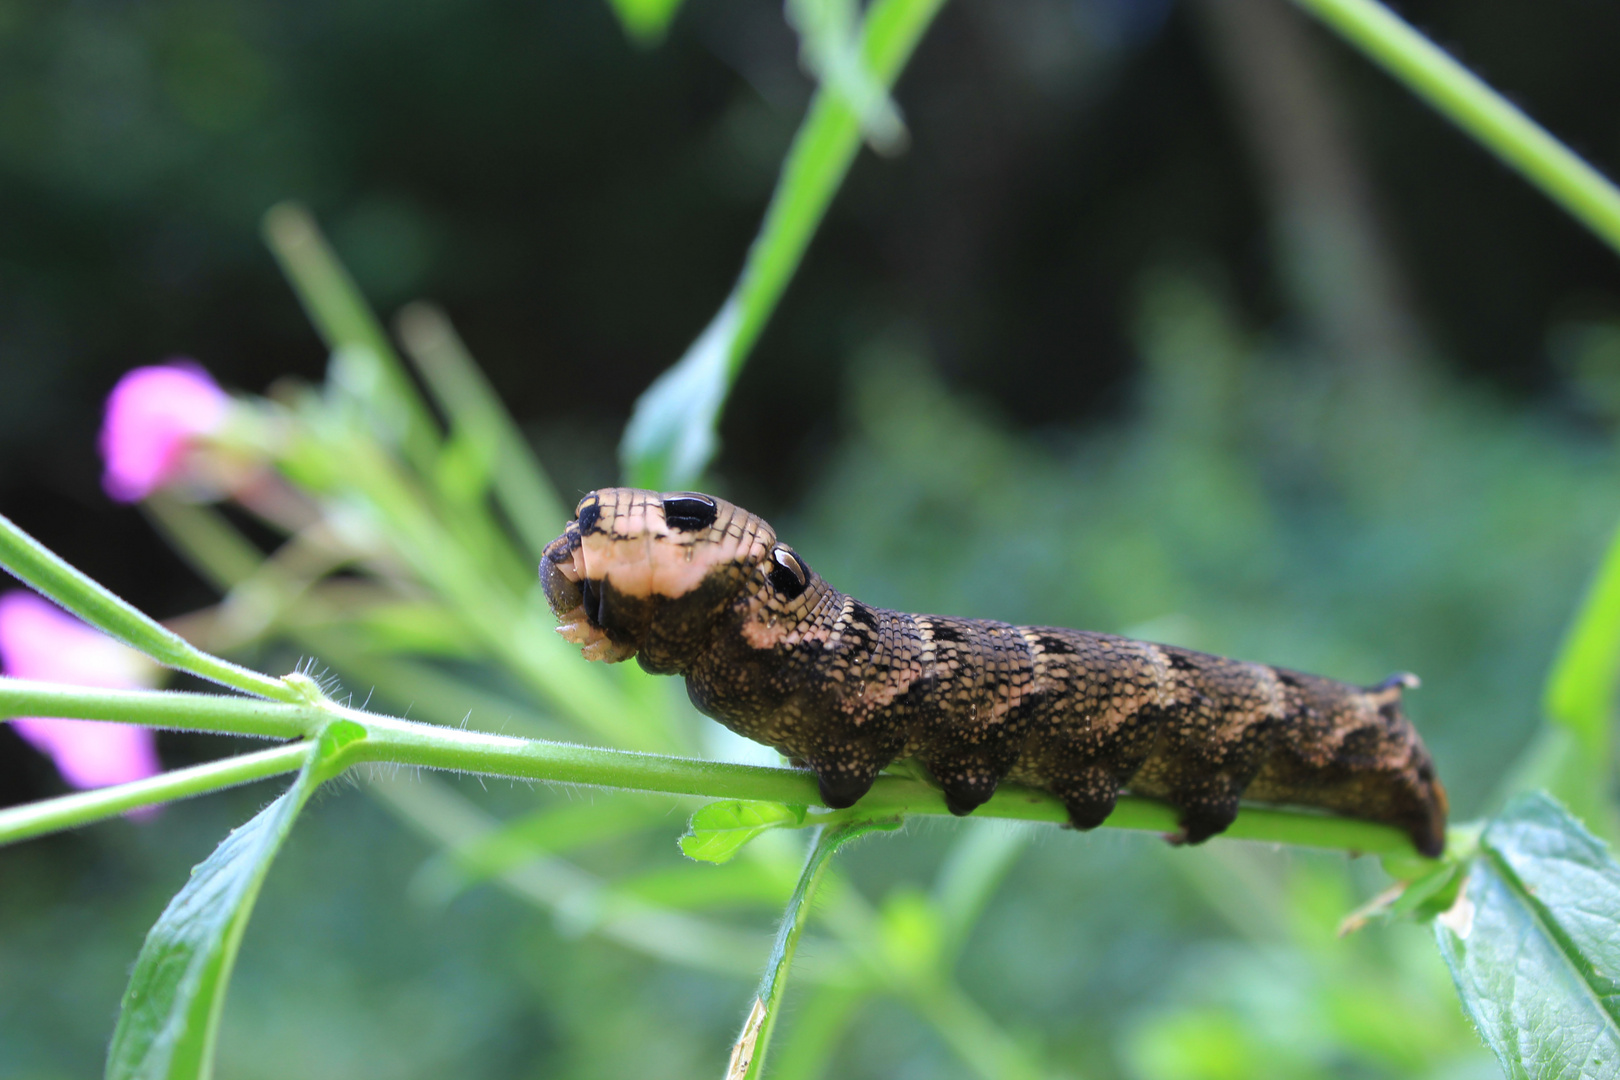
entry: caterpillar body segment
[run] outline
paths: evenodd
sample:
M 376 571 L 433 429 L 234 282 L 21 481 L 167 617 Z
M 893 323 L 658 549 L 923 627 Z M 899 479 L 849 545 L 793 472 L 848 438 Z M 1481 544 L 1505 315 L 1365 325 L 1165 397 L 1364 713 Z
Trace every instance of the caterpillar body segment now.
M 563 635 L 591 658 L 614 662 L 634 656 L 648 672 L 684 675 L 692 702 L 707 715 L 815 770 L 826 806 L 846 808 L 867 792 L 880 770 L 899 758 L 916 758 L 932 773 L 953 813 L 969 814 L 1006 779 L 1048 791 L 1063 802 L 1075 827 L 1092 828 L 1106 819 L 1121 791 L 1164 799 L 1180 812 L 1180 840 L 1197 844 L 1230 825 L 1241 799 L 1316 807 L 1401 828 L 1425 856 L 1443 849 L 1447 799 L 1420 738 L 1401 712 L 1401 691 L 1417 681 L 1402 675 L 1371 687 L 1106 634 L 873 608 L 829 586 L 758 516 L 709 495 L 608 488 L 586 495 L 564 533 L 544 551 L 540 578 Z

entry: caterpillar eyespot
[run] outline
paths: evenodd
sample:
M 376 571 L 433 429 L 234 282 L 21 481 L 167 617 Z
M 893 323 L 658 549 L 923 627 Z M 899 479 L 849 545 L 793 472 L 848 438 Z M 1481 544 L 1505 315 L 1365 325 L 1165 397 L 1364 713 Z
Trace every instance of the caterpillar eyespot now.
M 785 599 L 791 600 L 802 594 L 809 582 L 808 572 L 804 565 L 792 551 L 784 547 L 778 546 L 772 550 L 772 560 L 776 566 L 769 572 L 768 579 L 772 587 Z
M 1402 691 L 1417 684 L 1415 676 L 1398 675 L 1371 687 L 1101 633 L 890 611 L 871 607 L 829 586 L 756 515 L 709 495 L 608 488 L 587 494 L 562 535 L 545 549 L 540 578 L 561 632 L 590 658 L 614 662 L 634 656 L 648 672 L 683 675 L 695 706 L 739 733 L 807 763 L 817 773 L 824 805 L 838 809 L 856 802 L 891 761 L 914 757 L 932 774 L 953 813 L 969 814 L 1007 780 L 1047 791 L 1062 801 L 1077 829 L 1101 825 L 1123 791 L 1166 800 L 1179 811 L 1181 841 L 1196 844 L 1228 828 L 1242 799 L 1316 807 L 1401 828 L 1425 856 L 1443 850 L 1447 803 L 1430 756 L 1400 708 Z
M 684 532 L 696 532 L 710 528 L 716 519 L 717 507 L 715 500 L 704 494 L 686 492 L 663 496 L 664 520 L 670 528 Z

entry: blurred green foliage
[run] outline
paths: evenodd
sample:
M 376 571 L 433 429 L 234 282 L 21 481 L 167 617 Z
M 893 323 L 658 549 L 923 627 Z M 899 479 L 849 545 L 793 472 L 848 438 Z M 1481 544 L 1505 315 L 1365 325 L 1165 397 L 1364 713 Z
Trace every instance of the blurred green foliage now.
M 1140 421 L 1087 436 L 1034 440 L 1012 433 L 987 407 L 942 388 L 903 331 L 876 338 L 852 365 L 850 440 L 801 513 L 778 524 L 824 574 L 879 603 L 1120 630 L 1367 679 L 1410 666 L 1430 677 L 1413 706 L 1465 811 L 1488 808 L 1492 788 L 1535 724 L 1539 675 L 1610 524 L 1613 464 L 1528 419 L 1429 385 L 1423 426 L 1390 426 L 1368 397 L 1329 392 L 1312 360 L 1243 330 L 1208 273 L 1169 267 L 1141 283 L 1137 324 L 1152 378 L 1143 385 Z M 1172 853 L 1151 837 L 1040 832 L 1032 852 L 1013 845 L 1007 888 L 988 887 L 985 917 L 958 916 L 959 943 L 940 951 L 954 894 L 948 859 L 932 893 L 919 889 L 944 851 L 984 836 L 1024 837 L 1004 825 L 920 826 L 857 846 L 844 865 L 863 895 L 883 898 L 870 915 L 829 900 L 874 947 L 883 980 L 857 992 L 818 987 L 813 962 L 835 958 L 832 943 L 807 944 L 805 996 L 837 1022 L 820 1048 L 799 1049 L 790 1006 L 776 1066 L 821 1055 L 827 1076 L 972 1075 L 975 1053 L 1040 1059 L 1066 1075 L 1163 1078 L 1238 1075 L 1490 1076 L 1493 1068 L 1459 1014 L 1440 965 L 1415 927 L 1377 927 L 1341 943 L 1332 929 L 1373 887 L 1375 872 L 1330 856 L 1271 853 L 1234 844 Z M 744 851 L 776 871 L 681 865 L 673 821 L 655 806 L 591 817 L 569 797 L 461 783 L 462 794 L 513 825 L 458 834 L 444 806 L 407 817 L 457 854 L 431 854 L 352 797 L 320 804 L 271 877 L 224 1020 L 221 1069 L 229 1075 L 338 1074 L 405 1030 L 420 1049 L 370 1066 L 373 1075 L 423 1076 L 452 1066 L 471 1075 L 691 1075 L 720 1059 L 746 998 L 746 958 L 726 977 L 720 949 L 693 970 L 678 931 L 647 958 L 598 939 L 638 940 L 629 902 L 738 916 L 763 931 L 791 885 L 794 856 L 756 841 Z M 0 937 L 8 970 L 41 972 L 8 990 L 7 1015 L 35 1016 L 4 1042 L 20 1076 L 91 1068 L 105 1033 L 48 991 L 64 974 L 23 932 Z M 141 933 L 136 889 L 77 902 L 115 907 L 73 951 L 126 953 Z M 412 924 L 474 950 L 524 941 L 488 973 L 437 979 L 428 965 L 466 962 L 419 946 Z M 19 876 L 36 875 L 54 846 L 102 843 L 133 825 L 5 852 Z M 244 803 L 178 807 L 141 842 Z M 934 996 L 955 970 L 988 1015 Z M 492 877 L 551 914 L 549 920 L 477 886 Z M 65 915 L 28 906 L 43 933 L 77 906 L 53 892 Z M 418 651 L 432 638 L 373 639 L 370 649 Z M 131 868 L 152 883 L 145 905 L 161 904 L 161 866 Z M 416 802 L 438 788 L 416 780 L 387 798 Z M 563 887 L 567 855 L 597 883 Z M 464 997 L 502 1005 L 463 1021 Z M 502 726 L 499 703 L 485 703 L 472 719 Z M 615 1038 L 621 1024 L 646 1025 L 657 1037 Z M 576 834 L 573 818 L 597 823 L 596 843 Z M 627 1000 L 621 980 L 659 990 Z M 320 1021 L 295 1011 L 315 994 Z
M 1375 379 L 1348 370 L 1319 339 L 1299 289 L 1280 287 L 1303 333 L 1214 260 L 1136 253 L 1117 288 L 1136 374 L 1105 421 L 1029 429 L 1006 402 L 963 387 L 1005 381 L 1064 401 L 1075 372 L 1025 364 L 1017 334 L 981 336 L 976 377 L 916 318 L 884 308 L 824 333 L 789 327 L 841 362 L 767 383 L 766 404 L 811 381 L 830 448 L 775 523 L 826 577 L 867 600 L 889 606 L 1112 630 L 1367 681 L 1407 668 L 1426 679 L 1410 703 L 1462 816 L 1491 811 L 1540 719 L 1542 678 L 1617 515 L 1612 297 L 1605 292 L 1570 319 L 1532 318 L 1570 379 L 1528 408 L 1411 353 Z M 1439 961 L 1414 926 L 1377 926 L 1343 942 L 1333 930 L 1379 884 L 1374 868 L 1332 857 L 1227 844 L 1171 853 L 1154 838 L 970 823 L 922 824 L 854 847 L 825 901 L 825 936 L 807 941 L 772 1066 L 780 1076 L 901 1077 L 1039 1074 L 1161 1080 L 1237 1077 L 1486 1077 L 1498 1072 L 1461 1017 Z M 373 778 L 376 800 L 322 795 L 269 878 L 224 1018 L 220 1076 L 711 1076 L 735 1033 L 772 920 L 793 887 L 798 837 L 772 831 L 723 868 L 685 863 L 673 845 L 686 804 L 631 796 L 558 792 L 405 776 Z M 373 113 L 352 90 L 401 54 L 507 86 L 534 77 L 556 101 L 638 98 L 567 55 L 581 39 L 605 52 L 601 12 L 483 18 L 424 2 L 380 14 L 342 5 L 281 24 L 254 6 L 0 8 L 0 49 L 50 40 L 8 71 L 0 162 L 70 221 L 87 205 L 92 231 L 142 206 L 163 268 L 195 260 L 230 272 L 188 285 L 200 306 L 264 280 L 242 226 L 293 184 L 319 202 L 347 183 L 349 158 L 380 155 L 403 177 L 428 154 L 408 120 L 436 103 L 408 95 Z M 420 368 L 451 424 L 448 442 L 408 456 L 452 541 L 422 543 L 415 566 L 385 572 L 436 591 L 434 602 L 371 604 L 280 626 L 302 645 L 264 645 L 270 618 L 234 626 L 270 671 L 316 643 L 354 690 L 439 722 L 576 733 L 591 716 L 556 714 L 567 693 L 501 635 L 520 620 L 521 556 L 471 514 L 512 446 L 453 419 L 482 405 L 478 384 L 438 384 Z M 129 958 L 187 868 L 268 797 L 258 788 L 168 809 L 151 827 L 123 822 L 0 852 L 0 1074 L 33 1079 L 95 1073 Z M 445 218 L 424 198 L 379 185 L 346 201 L 336 238 L 376 300 L 389 305 L 431 284 L 472 293 L 541 250 L 489 241 L 507 222 L 467 206 Z M 551 271 L 558 295 L 623 319 L 647 265 L 612 248 L 659 216 L 610 186 L 574 224 L 604 250 Z M 748 754 L 686 708 L 677 688 L 628 675 L 602 680 L 634 716 L 661 716 L 663 729 L 590 734 Z M 324 398 L 283 384 L 281 403 L 331 421 L 322 438 L 376 404 L 377 355 L 336 355 Z M 566 146 L 511 171 L 556 195 L 545 167 L 591 158 L 607 108 L 565 123 Z M 719 472 L 739 497 L 771 486 L 776 451 L 746 439 Z M 298 480 L 323 494 L 381 475 L 325 445 Z M 666 304 L 694 327 L 716 304 L 685 276 L 665 273 L 644 322 Z M 498 137 L 511 116 L 488 115 L 495 137 L 466 144 L 437 182 L 502 165 Z M 609 381 L 620 405 L 656 366 L 638 345 L 635 363 L 574 362 Z M 754 147 L 785 148 L 787 124 L 737 107 L 721 127 L 760 124 Z M 27 275 L 22 302 L 68 304 L 73 276 Z M 657 37 L 667 5 L 618 3 L 632 33 Z M 343 564 L 285 548 L 280 570 L 318 581 Z M 873 971 L 831 982 L 849 942 L 865 942 Z M 1147 217 L 1178 214 L 1180 187 L 1134 196 Z M 576 443 L 579 429 L 557 418 L 537 429 L 542 446 Z M 449 26 L 476 26 L 421 52 L 389 50 Z M 770 171 L 735 168 L 727 181 L 760 198 Z M 345 41 L 378 36 L 367 63 L 344 68 Z M 619 142 L 660 144 L 656 109 Z M 91 335 L 117 341 L 121 296 Z M 215 350 L 265 348 L 213 327 Z M 702 245 L 673 228 L 659 239 L 685 256 Z M 1072 419 L 1080 409 L 1036 400 L 1030 413 Z M 486 556 L 465 567 L 433 562 L 452 548 Z M 704 937 L 714 913 L 738 931 L 723 943 Z M 1157 30 L 1116 17 L 1122 43 Z M 217 614 L 254 616 L 244 589 Z M 411 441 L 398 415 L 365 419 Z M 200 219 L 222 224 L 205 242 L 186 232 Z M 51 334 L 12 355 L 50 356 Z M 493 595 L 488 622 L 466 616 Z M 1074 9 L 1102 21 L 1109 4 Z

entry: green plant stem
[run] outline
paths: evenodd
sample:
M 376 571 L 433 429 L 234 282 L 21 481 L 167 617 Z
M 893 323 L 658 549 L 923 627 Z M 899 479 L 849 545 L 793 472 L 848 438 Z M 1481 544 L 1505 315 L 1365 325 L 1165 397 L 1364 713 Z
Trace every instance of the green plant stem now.
M 0 810 L 0 846 L 96 822 L 136 809 L 195 796 L 301 769 L 310 756 L 314 743 L 302 741 L 165 773 L 147 779 Z
M 323 724 L 322 707 L 311 704 L 294 705 L 234 696 L 172 691 L 151 691 L 91 688 L 0 677 L 0 720 L 21 716 L 38 716 L 123 722 L 165 728 L 275 738 L 299 738 L 317 733 Z
M 1294 0 L 1393 75 L 1614 248 L 1620 252 L 1620 191 L 1607 179 L 1490 86 L 1376 0 Z
M 325 344 L 333 352 L 348 348 L 365 350 L 373 356 L 381 385 L 376 388 L 379 407 L 397 414 L 399 439 L 407 459 L 425 473 L 430 471 L 437 456 L 439 439 L 436 424 L 405 370 L 382 327 L 353 280 L 330 247 L 310 212 L 300 204 L 288 202 L 271 207 L 263 219 L 263 236 Z
M 555 538 L 570 515 L 513 418 L 470 355 L 445 314 L 436 307 L 418 302 L 402 309 L 395 324 L 408 354 L 442 410 L 452 419 L 453 427 L 485 432 L 495 445 L 492 481 L 495 496 L 532 557 L 537 559 L 546 543 Z
M 406 721 L 322 701 L 290 705 L 229 696 L 168 691 L 105 690 L 0 678 L 0 718 L 33 715 L 129 722 L 169 728 L 282 738 L 314 735 L 340 719 L 359 725 L 365 733 L 342 746 L 339 764 L 344 767 L 364 762 L 383 762 L 531 780 L 715 798 L 735 798 L 812 806 L 820 802 L 815 776 L 808 771 L 736 764 L 532 740 Z M 1224 835 L 1233 838 L 1415 858 L 1408 836 L 1391 826 L 1303 811 L 1247 806 Z M 918 780 L 883 775 L 855 808 L 807 817 L 809 825 L 893 819 L 907 815 L 948 813 L 940 790 Z M 1056 798 L 1042 792 L 1005 784 L 975 815 L 1063 824 L 1067 814 Z M 1124 796 L 1106 826 L 1169 833 L 1177 828 L 1176 811 L 1164 803 Z
M 734 379 L 798 267 L 819 224 L 860 149 L 862 134 L 856 113 L 837 89 L 825 86 L 817 91 L 808 115 L 785 159 L 781 178 L 733 294 L 740 315 L 728 356 L 728 369 Z M 868 9 L 860 43 L 865 62 L 884 87 L 893 85 L 944 0 L 887 0 Z
M 66 562 L 4 516 L 0 514 L 0 566 L 86 622 L 165 665 L 250 694 L 282 701 L 300 701 L 301 693 L 284 682 L 203 652 Z
M 786 988 L 787 980 L 799 940 L 808 921 L 812 900 L 835 852 L 846 843 L 878 827 L 870 822 L 845 822 L 819 828 L 815 832 L 807 860 L 788 903 L 751 1011 L 732 1054 L 726 1080 L 754 1080 L 763 1075 L 768 1047 Z
M 382 514 L 392 544 L 416 573 L 460 612 L 465 623 L 479 633 L 490 652 L 541 695 L 598 737 L 616 744 L 648 749 L 669 749 L 649 744 L 661 737 L 638 720 L 627 704 L 619 683 L 606 672 L 569 661 L 570 647 L 555 633 L 554 622 L 542 607 L 517 597 L 448 535 L 408 482 L 374 444 L 356 439 L 333 447 L 341 451 L 350 479 Z M 525 569 L 524 580 L 538 580 Z
M 738 279 L 720 309 L 677 364 L 667 370 L 640 396 L 619 448 L 629 482 L 649 488 L 682 487 L 694 483 L 718 445 L 714 427 L 730 389 L 777 306 L 861 147 L 862 130 L 856 112 L 833 86 L 823 85 L 817 92 L 785 158 L 779 180 Z M 866 9 L 860 32 L 861 57 L 883 88 L 892 87 L 944 0 L 875 0 Z

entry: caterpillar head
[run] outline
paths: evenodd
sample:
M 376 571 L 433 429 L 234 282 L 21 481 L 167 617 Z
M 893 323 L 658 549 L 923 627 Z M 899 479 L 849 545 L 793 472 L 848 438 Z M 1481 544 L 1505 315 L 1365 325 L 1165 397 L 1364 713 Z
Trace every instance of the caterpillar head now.
M 825 587 L 794 551 L 777 542 L 775 531 L 762 519 L 722 499 L 691 492 L 662 493 L 632 488 L 603 488 L 585 495 L 562 535 L 545 548 L 539 572 L 545 593 L 565 639 L 580 645 L 586 658 L 616 663 L 636 655 L 645 669 L 661 675 L 686 672 L 719 632 L 736 633 L 740 622 L 776 627 L 796 622 Z

